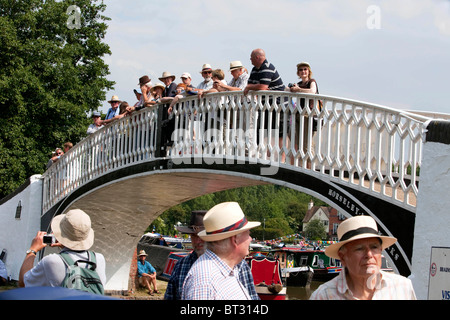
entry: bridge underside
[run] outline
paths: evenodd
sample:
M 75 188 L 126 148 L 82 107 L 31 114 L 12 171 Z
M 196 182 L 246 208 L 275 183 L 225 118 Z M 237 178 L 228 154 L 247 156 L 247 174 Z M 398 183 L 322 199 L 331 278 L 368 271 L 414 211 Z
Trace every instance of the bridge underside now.
M 272 183 L 292 188 L 309 194 L 326 202 L 348 216 L 363 214 L 372 215 L 377 221 L 381 232 L 398 238 L 398 242 L 388 253 L 398 272 L 404 275 L 410 275 L 415 214 L 382 199 L 332 181 L 309 171 L 295 170 L 281 166 L 273 175 L 265 176 L 260 174 L 262 168 L 267 167 L 260 164 L 216 164 L 212 161 L 195 164 L 191 161 L 175 165 L 170 159 L 159 159 L 112 171 L 78 188 L 43 215 L 41 222 L 41 230 L 48 230 L 52 217 L 74 208 L 79 208 L 90 214 L 95 232 L 95 243 L 93 249 L 104 254 L 107 262 L 108 290 L 126 290 L 128 286 L 129 269 L 135 248 L 140 237 L 151 222 L 163 212 L 173 206 L 205 194 L 240 187 Z

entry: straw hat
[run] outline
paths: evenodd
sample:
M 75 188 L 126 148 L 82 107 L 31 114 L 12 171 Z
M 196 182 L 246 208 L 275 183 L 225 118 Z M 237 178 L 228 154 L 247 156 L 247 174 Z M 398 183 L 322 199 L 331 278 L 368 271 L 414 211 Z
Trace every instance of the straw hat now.
M 147 256 L 146 252 L 144 251 L 146 250 L 140 250 L 138 257 L 143 256 Z
M 109 103 L 114 102 L 121 102 L 121 100 L 117 97 L 119 96 L 113 95 L 111 99 L 111 100 L 108 101 Z
M 201 231 L 205 229 L 204 225 L 203 220 L 204 217 L 207 212 L 206 210 L 203 210 L 199 211 L 192 211 L 191 214 L 190 222 L 189 222 L 188 226 L 178 226 L 176 227 L 179 232 L 186 234 L 196 234 Z
M 376 237 L 382 239 L 382 248 L 383 250 L 394 244 L 398 240 L 393 237 L 383 236 L 379 235 L 377 225 L 375 221 L 372 217 L 368 216 L 356 216 L 346 220 L 340 224 L 337 231 L 339 242 L 328 246 L 325 250 L 325 254 L 331 258 L 340 259 L 338 253 L 340 248 L 347 243 L 355 240 L 367 238 L 371 238 Z
M 206 70 L 212 70 L 211 66 L 209 65 L 211 64 L 205 64 L 202 66 L 202 70 L 199 72 L 201 73 Z
M 73 209 L 64 214 L 58 215 L 52 219 L 51 228 L 57 241 L 66 247 L 72 250 L 88 250 L 93 245 L 94 239 L 94 231 L 91 227 L 91 219 L 85 212 L 79 209 Z
M 229 71 L 236 69 L 243 68 L 243 66 L 241 62 L 242 61 L 233 61 L 231 62 L 230 63 L 230 69 Z
M 152 93 L 153 94 L 157 87 L 158 88 L 162 88 L 162 89 L 164 93 L 165 88 L 165 85 L 159 83 L 155 85 L 150 89 L 151 94 Z
M 260 225 L 260 222 L 248 222 L 242 210 L 237 202 L 225 202 L 216 205 L 208 211 L 204 217 L 203 222 L 206 229 L 198 233 L 201 239 L 208 242 L 222 240 L 256 227 Z
M 163 72 L 162 76 L 158 79 L 161 81 L 163 81 L 163 79 L 168 78 L 172 78 L 172 82 L 173 81 L 175 80 L 175 76 L 173 75 L 169 72 Z

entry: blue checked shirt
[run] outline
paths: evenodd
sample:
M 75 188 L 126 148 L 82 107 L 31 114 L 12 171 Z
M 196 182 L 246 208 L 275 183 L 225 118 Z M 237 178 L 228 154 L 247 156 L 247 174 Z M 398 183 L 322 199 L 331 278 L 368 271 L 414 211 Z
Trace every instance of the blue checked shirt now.
M 184 300 L 239 300 L 244 299 L 259 300 L 254 284 L 253 277 L 249 266 L 244 260 L 232 269 L 210 250 L 207 250 L 192 266 L 185 277 L 181 297 Z

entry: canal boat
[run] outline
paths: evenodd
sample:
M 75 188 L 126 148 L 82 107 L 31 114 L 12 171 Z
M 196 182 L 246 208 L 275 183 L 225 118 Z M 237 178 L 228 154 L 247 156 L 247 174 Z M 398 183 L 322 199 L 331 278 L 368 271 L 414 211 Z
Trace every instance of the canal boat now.
M 159 277 L 162 280 L 169 281 L 174 268 L 177 262 L 181 259 L 185 257 L 191 253 L 189 252 L 170 252 L 169 256 L 168 257 L 163 270 Z
M 290 286 L 309 286 L 312 280 L 317 281 L 327 281 L 337 276 L 342 269 L 340 261 L 326 256 L 323 250 L 317 250 L 305 249 L 301 247 L 284 247 L 282 248 L 274 249 L 272 254 L 280 260 L 282 269 L 286 273 L 287 285 Z
M 267 257 L 259 253 L 247 256 L 246 260 L 250 267 L 254 281 L 256 291 L 261 300 L 286 300 L 286 283 L 283 279 L 281 271 L 280 261 L 275 258 Z
M 139 239 L 139 243 L 144 244 L 149 244 L 173 247 L 173 248 L 184 249 L 191 247 L 191 243 L 190 239 L 188 239 L 173 237 L 156 233 L 149 232 L 142 235 L 140 241 Z

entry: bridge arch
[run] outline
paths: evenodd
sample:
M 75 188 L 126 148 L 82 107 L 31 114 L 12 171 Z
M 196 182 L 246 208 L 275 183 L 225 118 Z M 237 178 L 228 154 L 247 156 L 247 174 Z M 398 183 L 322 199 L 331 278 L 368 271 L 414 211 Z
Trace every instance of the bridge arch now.
M 130 262 L 135 247 L 140 236 L 151 222 L 166 210 L 175 205 L 205 194 L 240 187 L 265 184 L 276 184 L 309 194 L 329 204 L 348 217 L 360 214 L 370 215 L 376 219 L 383 234 L 395 236 L 399 239 L 398 243 L 387 252 L 388 257 L 399 273 L 406 275 L 411 273 L 412 242 L 414 230 L 414 214 L 410 211 L 385 202 L 377 196 L 371 196 L 338 183 L 329 181 L 317 174 L 306 173 L 299 170 L 293 170 L 288 166 L 281 166 L 276 174 L 269 176 L 263 176 L 259 174 L 264 165 L 260 164 L 184 164 L 174 164 L 171 159 L 162 159 L 115 171 L 91 182 L 70 195 L 43 216 L 42 229 L 47 230 L 52 217 L 73 208 L 83 209 L 91 216 L 96 234 L 96 241 L 93 249 L 103 253 L 108 261 L 107 274 L 112 278 L 111 289 L 117 288 L 117 280 L 122 282 L 128 279 Z

